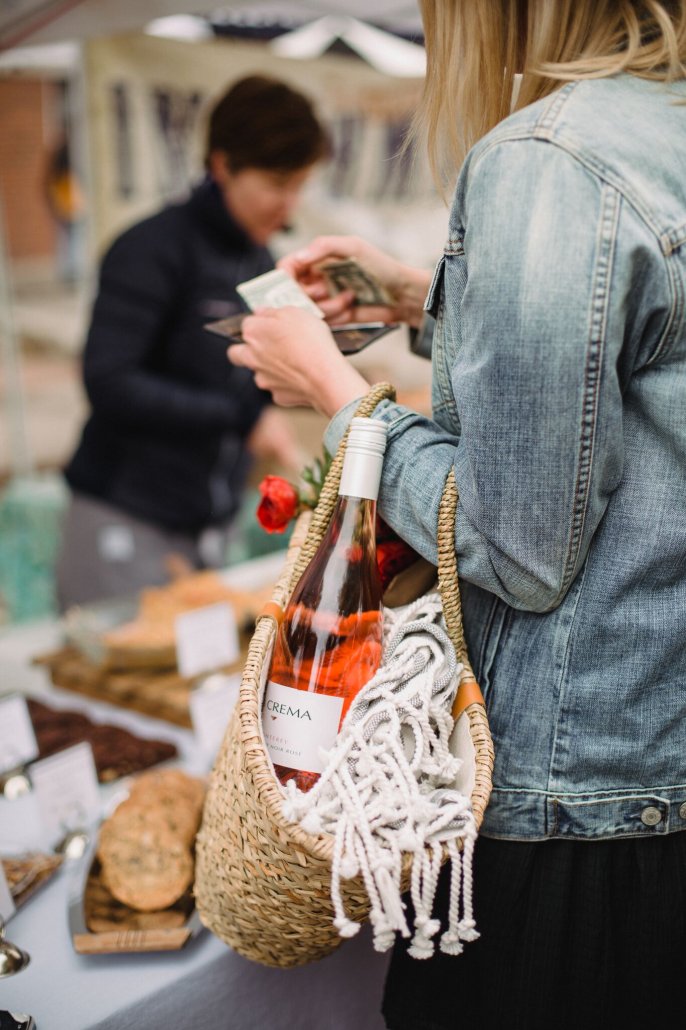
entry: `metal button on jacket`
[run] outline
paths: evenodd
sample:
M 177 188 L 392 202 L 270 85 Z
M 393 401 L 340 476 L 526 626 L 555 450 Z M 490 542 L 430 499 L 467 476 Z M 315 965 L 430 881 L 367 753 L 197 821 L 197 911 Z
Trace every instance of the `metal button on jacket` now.
M 656 807 L 652 806 L 648 806 L 642 810 L 640 818 L 644 825 L 649 826 L 654 826 L 661 822 L 662 818 L 662 812 Z
M 681 819 L 686 820 L 686 802 L 683 802 L 679 809 L 679 815 Z

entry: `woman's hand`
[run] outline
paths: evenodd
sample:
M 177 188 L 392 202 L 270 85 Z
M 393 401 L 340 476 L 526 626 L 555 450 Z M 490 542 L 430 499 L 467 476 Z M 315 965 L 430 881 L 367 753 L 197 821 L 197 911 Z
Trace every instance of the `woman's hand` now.
M 353 236 L 322 236 L 314 239 L 307 247 L 281 259 L 277 265 L 293 277 L 321 308 L 330 324 L 365 321 L 404 322 L 418 327 L 423 313 L 423 305 L 432 274 L 401 263 L 359 237 Z M 328 260 L 340 260 L 354 258 L 394 298 L 390 306 L 355 306 L 355 295 L 350 290 L 331 296 L 320 265 Z
M 244 319 L 241 330 L 244 342 L 227 348 L 229 360 L 235 365 L 254 371 L 256 386 L 271 392 L 275 403 L 285 406 L 309 406 L 330 418 L 340 407 L 366 393 L 368 384 L 339 351 L 327 325 L 309 312 L 292 306 L 276 309 L 262 309 Z

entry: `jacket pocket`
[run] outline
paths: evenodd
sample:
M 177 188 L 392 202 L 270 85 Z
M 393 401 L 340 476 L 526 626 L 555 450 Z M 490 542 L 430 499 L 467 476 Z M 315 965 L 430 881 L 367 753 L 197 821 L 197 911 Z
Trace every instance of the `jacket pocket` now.
M 424 310 L 436 320 L 442 295 L 445 266 L 445 254 L 439 260 L 435 268 L 424 305 Z
M 460 584 L 465 635 L 470 659 L 477 679 L 487 702 L 495 670 L 495 663 L 509 625 L 511 609 L 496 596 L 464 580 Z
M 480 684 L 488 708 L 490 700 L 490 691 L 497 659 L 508 633 L 513 613 L 513 609 L 498 597 L 494 597 L 483 637 L 478 661 L 480 677 Z

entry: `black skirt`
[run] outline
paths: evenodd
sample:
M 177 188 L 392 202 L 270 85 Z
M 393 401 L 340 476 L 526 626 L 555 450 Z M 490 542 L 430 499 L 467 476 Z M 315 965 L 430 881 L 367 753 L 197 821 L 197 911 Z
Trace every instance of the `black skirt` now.
M 454 958 L 438 951 L 432 959 L 417 960 L 407 956 L 407 942 L 399 941 L 393 954 L 386 983 L 383 1011 L 389 1030 L 576 1030 L 639 1030 L 686 1025 L 682 999 L 686 965 L 686 832 L 660 837 L 592 842 L 582 841 L 511 842 L 480 838 L 476 846 L 474 868 L 475 919 L 481 936 Z M 447 913 L 448 876 L 441 875 L 436 911 Z

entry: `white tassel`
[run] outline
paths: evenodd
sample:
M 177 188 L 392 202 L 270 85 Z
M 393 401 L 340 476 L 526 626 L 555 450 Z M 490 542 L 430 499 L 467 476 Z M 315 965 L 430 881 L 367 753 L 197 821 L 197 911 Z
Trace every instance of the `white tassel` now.
M 440 920 L 424 918 L 423 920 L 417 920 L 415 924 L 423 935 L 430 940 L 440 929 Z
M 433 942 L 427 937 L 420 933 L 416 933 L 408 950 L 408 954 L 412 957 L 416 959 L 422 960 L 430 958 L 434 955 L 435 948 Z
M 299 807 L 296 802 L 287 797 L 283 802 L 282 807 L 282 814 L 285 820 L 289 822 L 297 823 L 300 818 L 300 812 Z
M 421 847 L 421 840 L 419 835 L 411 829 L 411 827 L 406 825 L 398 832 L 397 843 L 399 848 L 402 852 L 413 853 L 417 852 Z
M 335 918 L 333 924 L 338 931 L 340 936 L 344 938 L 351 938 L 358 934 L 362 925 L 353 921 L 344 916 L 340 918 Z
M 302 795 L 289 781 L 283 808 L 284 818 L 298 821 L 306 832 L 334 834 L 331 888 L 335 926 L 342 938 L 357 934 L 361 926 L 345 913 L 340 881 L 360 876 L 371 903 L 370 918 L 376 950 L 387 951 L 398 933 L 411 939 L 409 954 L 421 960 L 432 956 L 441 926 L 433 911 L 443 848 L 447 847 L 452 860 L 451 897 L 448 929 L 439 940 L 442 951 L 458 955 L 465 941 L 477 936 L 471 908 L 471 849 L 476 831 L 469 801 L 453 787 L 460 761 L 452 756 L 448 746 L 453 727 L 450 708 L 462 670 L 441 624 L 441 598 L 431 593 L 404 609 L 386 613 L 384 664 L 355 700 L 327 760 L 325 771 L 312 791 Z M 401 895 L 403 855 L 413 855 L 411 892 L 415 914 L 414 936 L 410 932 Z M 465 878 L 463 919 L 458 919 L 462 873 Z M 465 842 L 465 857 L 462 863 L 456 841 Z
M 480 935 L 476 928 L 476 922 L 472 919 L 465 919 L 460 922 L 458 928 L 460 939 L 466 942 L 472 942 L 478 939 Z
M 341 860 L 340 869 L 341 877 L 345 879 L 351 879 L 355 877 L 359 874 L 360 870 L 359 864 L 353 853 L 346 852 Z
M 394 944 L 396 935 L 395 931 L 391 929 L 381 932 L 374 928 L 373 937 L 373 945 L 375 950 L 382 953 L 388 951 Z
M 458 935 L 446 931 L 442 936 L 440 940 L 440 950 L 444 953 L 449 955 L 456 956 L 462 953 L 464 949 L 464 947 Z
M 458 934 L 463 941 L 470 942 L 478 939 L 479 935 L 473 915 L 473 883 L 472 868 L 475 837 L 471 837 L 465 841 L 464 851 L 463 872 L 464 916 L 458 925 Z
M 320 835 L 323 831 L 322 821 L 319 814 L 316 809 L 312 808 L 303 816 L 300 822 L 301 828 L 306 832 L 315 835 Z

